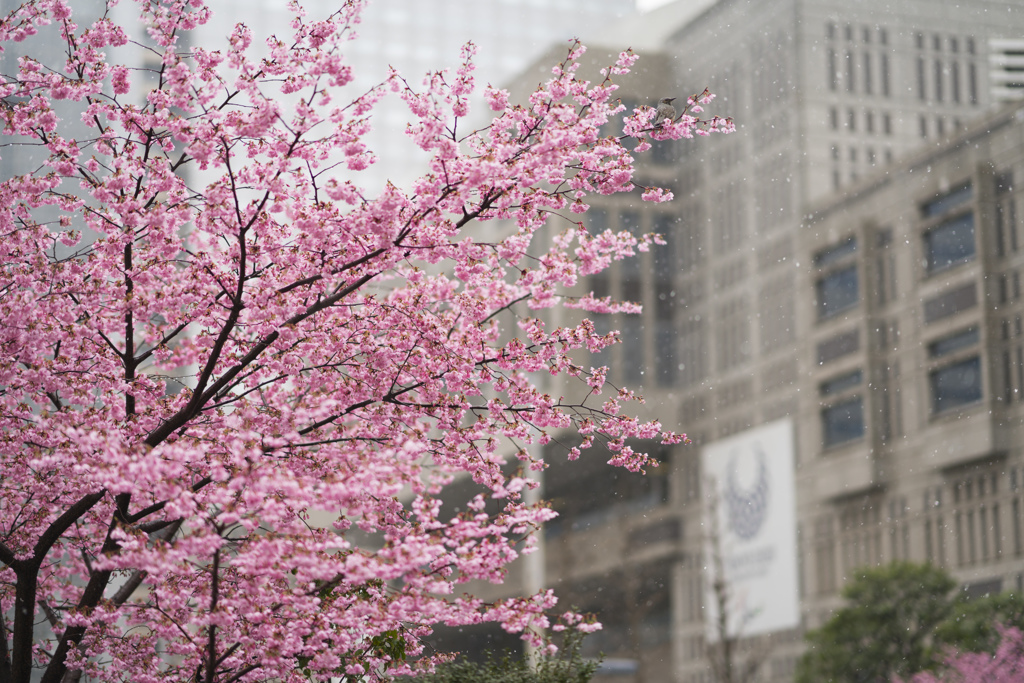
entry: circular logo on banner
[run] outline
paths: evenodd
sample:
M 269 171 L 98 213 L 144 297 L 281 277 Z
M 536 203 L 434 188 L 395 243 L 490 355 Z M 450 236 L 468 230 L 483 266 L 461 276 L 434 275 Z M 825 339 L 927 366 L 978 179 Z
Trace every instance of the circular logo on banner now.
M 752 484 L 747 487 L 742 487 L 737 473 L 741 457 L 737 454 L 732 457 L 729 464 L 729 470 L 723 496 L 727 509 L 729 527 L 741 539 L 748 540 L 754 537 L 760 530 L 767 515 L 769 496 L 769 483 L 766 456 L 758 443 L 755 447 L 757 472 Z M 747 458 L 745 464 L 751 464 Z

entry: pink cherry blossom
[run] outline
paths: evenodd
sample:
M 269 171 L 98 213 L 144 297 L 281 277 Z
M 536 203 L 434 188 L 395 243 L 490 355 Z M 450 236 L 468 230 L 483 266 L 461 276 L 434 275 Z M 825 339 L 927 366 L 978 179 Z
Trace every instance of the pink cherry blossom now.
M 946 659 L 943 666 L 938 673 L 928 672 L 919 673 L 910 678 L 910 683 L 1016 683 L 1024 678 L 1024 635 L 1019 628 L 998 626 L 1001 635 L 1001 639 L 995 653 L 979 652 L 951 652 Z
M 75 25 L 70 2 L 30 0 L 0 20 L 0 44 L 25 39 L 52 22 L 67 44 L 67 64 L 46 66 L 26 57 L 0 87 L 13 104 L 2 119 L 5 137 L 44 147 L 48 156 L 0 184 L 0 355 L 0 594 L 1 680 L 59 682 L 76 670 L 103 681 L 285 681 L 408 674 L 433 664 L 422 643 L 433 625 L 495 622 L 535 643 L 552 623 L 553 592 L 488 604 L 466 593 L 471 580 L 502 581 L 508 564 L 533 547 L 528 537 L 555 512 L 523 501 L 530 471 L 546 466 L 527 446 L 571 429 L 586 436 L 569 458 L 605 442 L 615 465 L 638 471 L 655 464 L 637 446 L 648 439 L 675 444 L 686 438 L 628 414 L 633 392 L 606 388 L 607 367 L 583 369 L 576 358 L 617 341 L 617 334 L 598 334 L 590 320 L 554 329 L 535 312 L 558 305 L 601 313 L 639 311 L 637 304 L 578 294 L 581 279 L 649 247 L 658 237 L 587 231 L 587 197 L 633 190 L 633 156 L 621 138 L 599 137 L 601 126 L 621 112 L 612 78 L 627 74 L 638 57 L 624 51 L 597 84 L 575 76 L 584 47 L 575 42 L 527 103 L 513 104 L 505 91 L 486 89 L 494 121 L 475 132 L 455 134 L 475 88 L 471 45 L 455 73 L 437 72 L 415 87 L 393 70 L 384 84 L 355 94 L 344 51 L 364 3 L 351 0 L 326 19 L 309 21 L 294 2 L 294 21 L 261 47 L 242 23 L 219 45 L 192 45 L 186 35 L 211 17 L 203 0 L 138 1 L 139 27 L 117 27 L 107 16 L 89 26 Z M 389 187 L 369 198 L 354 181 L 376 158 L 363 141 L 375 103 L 393 91 L 409 108 L 408 134 L 431 158 L 412 188 Z M 649 107 L 626 113 L 627 136 L 667 140 L 729 130 L 731 122 L 688 115 L 655 129 Z M 147 30 L 160 71 L 147 92 L 133 65 L 109 62 L 105 48 L 125 44 L 132 31 Z M 581 381 L 587 398 L 575 402 L 543 392 L 529 378 L 540 371 Z M 469 500 L 453 499 L 448 483 L 468 476 L 488 492 Z M 78 102 L 75 124 L 91 131 L 73 137 L 54 100 Z M 573 227 L 551 239 L 533 239 L 554 213 Z M 644 200 L 668 201 L 669 193 L 644 187 Z M 463 511 L 442 515 L 442 499 Z

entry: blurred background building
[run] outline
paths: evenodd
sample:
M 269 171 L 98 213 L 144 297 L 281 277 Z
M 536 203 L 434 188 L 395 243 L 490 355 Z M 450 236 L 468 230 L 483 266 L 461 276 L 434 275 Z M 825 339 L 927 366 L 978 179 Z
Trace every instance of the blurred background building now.
M 584 221 L 592 232 L 606 228 L 663 233 L 669 244 L 589 279 L 582 289 L 644 303 L 644 316 L 594 316 L 598 330 L 622 330 L 622 343 L 583 362 L 610 366 L 613 383 L 643 391 L 648 415 L 689 434 L 695 444 L 659 451 L 666 465 L 641 477 L 611 470 L 598 453 L 564 468 L 555 446 L 544 492 L 562 514 L 546 531 L 546 580 L 567 603 L 598 612 L 606 628 L 590 645 L 616 660 L 616 681 L 713 681 L 708 666 L 707 502 L 712 496 L 701 453 L 728 454 L 780 425 L 791 432 L 794 469 L 759 477 L 744 471 L 716 496 L 754 498 L 755 488 L 779 491 L 779 477 L 793 477 L 796 542 L 764 553 L 792 553 L 797 618 L 791 625 L 742 639 L 737 658 L 763 658 L 758 680 L 791 681 L 804 630 L 820 625 L 840 602 L 838 592 L 857 567 L 899 560 L 931 561 L 951 570 L 972 594 L 1022 587 L 1024 451 L 1021 429 L 1024 364 L 1017 197 L 1024 166 L 1024 116 L 1012 103 L 1024 96 L 1024 8 L 1014 1 L 840 3 L 832 0 L 720 0 L 697 9 L 681 0 L 629 20 L 596 38 L 610 49 L 588 53 L 595 71 L 634 36 L 645 53 L 619 93 L 629 109 L 710 89 L 719 96 L 707 109 L 737 120 L 737 134 L 656 146 L 637 169 L 638 182 L 672 188 L 675 201 L 653 206 L 630 194 L 594 198 Z M 528 93 L 552 51 L 515 82 L 520 94 Z

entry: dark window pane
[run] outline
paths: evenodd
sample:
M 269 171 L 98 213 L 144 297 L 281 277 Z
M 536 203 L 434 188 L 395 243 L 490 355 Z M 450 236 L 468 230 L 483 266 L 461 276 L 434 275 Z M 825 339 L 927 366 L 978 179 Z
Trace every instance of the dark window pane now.
M 679 217 L 673 214 L 654 214 L 652 221 L 653 231 L 661 235 L 666 243 L 665 245 L 656 245 L 651 248 L 655 279 L 659 281 L 664 280 L 670 280 L 679 268 L 679 263 L 675 255 L 676 232 L 679 228 L 680 221 Z
M 972 327 L 931 343 L 928 348 L 930 357 L 939 357 L 953 353 L 961 349 L 966 348 L 979 342 L 979 331 L 977 327 Z
M 587 226 L 590 234 L 595 235 L 604 232 L 608 227 L 608 214 L 606 210 L 602 208 L 592 206 L 587 212 L 584 218 L 584 222 Z
M 860 396 L 849 400 L 823 409 L 821 413 L 824 445 L 831 446 L 861 438 L 865 432 L 863 400 Z
M 843 258 L 856 252 L 857 246 L 856 239 L 852 237 L 842 243 L 819 252 L 814 256 L 814 264 L 820 267 L 835 263 Z
M 932 412 L 939 413 L 960 406 L 976 402 L 982 399 L 980 358 L 976 356 L 966 360 L 934 371 L 930 373 L 930 379 L 932 403 Z
M 591 354 L 591 363 L 593 367 L 611 366 L 612 362 L 612 352 L 613 346 L 607 346 L 600 351 Z M 596 314 L 592 314 L 592 318 L 596 333 L 602 336 L 609 334 L 613 328 L 612 322 L 609 316 Z
M 678 360 L 676 352 L 676 343 L 677 335 L 675 330 L 671 325 L 662 323 L 658 325 L 656 335 L 656 361 L 658 386 L 669 387 L 674 385 L 677 376 Z
M 978 85 L 977 68 L 974 63 L 970 63 L 968 67 L 968 80 L 969 100 L 972 105 L 978 105 Z
M 636 236 L 639 236 L 640 230 L 641 217 L 639 211 L 629 210 L 623 210 L 620 215 L 620 229 L 627 231 Z
M 926 217 L 933 217 L 944 213 L 959 205 L 964 204 L 970 201 L 972 197 L 972 185 L 969 183 L 963 186 L 927 202 L 922 205 L 922 214 Z
M 643 381 L 644 359 L 643 345 L 644 346 L 642 319 L 637 315 L 624 315 L 621 319 L 622 361 L 622 376 L 621 381 L 634 387 Z
M 928 271 L 940 270 L 956 264 L 972 260 L 976 254 L 974 235 L 974 218 L 973 213 L 967 213 L 944 222 L 925 233 L 924 237 Z
M 820 386 L 820 393 L 824 396 L 837 394 L 862 383 L 862 371 L 858 369 L 855 371 L 824 382 Z
M 676 141 L 672 140 L 648 140 L 652 146 L 652 160 L 655 164 L 662 165 L 671 165 L 677 160 Z
M 857 269 L 855 265 L 834 272 L 820 279 L 817 284 L 817 291 L 818 313 L 819 319 L 827 318 L 853 306 L 857 305 L 859 297 Z

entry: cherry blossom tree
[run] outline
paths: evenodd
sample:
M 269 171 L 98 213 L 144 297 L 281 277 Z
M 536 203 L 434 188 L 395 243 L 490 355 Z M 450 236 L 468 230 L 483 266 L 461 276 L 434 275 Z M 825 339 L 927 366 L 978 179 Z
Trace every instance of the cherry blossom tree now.
M 576 75 L 583 47 L 573 43 L 551 77 L 520 107 L 495 87 L 484 92 L 495 119 L 481 130 L 462 131 L 474 85 L 470 45 L 457 73 L 435 72 L 416 88 L 396 73 L 369 91 L 354 93 L 343 50 L 358 20 L 361 0 L 349 0 L 327 18 L 311 20 L 294 4 L 295 20 L 261 46 L 240 23 L 221 46 L 186 45 L 185 36 L 211 16 L 202 0 L 138 0 L 132 7 L 149 39 L 135 41 L 110 12 L 79 26 L 66 0 L 30 0 L 0 20 L 0 40 L 7 50 L 50 23 L 66 46 L 66 63 L 54 67 L 25 56 L 0 85 L 5 144 L 34 145 L 46 158 L 0 184 L 0 411 L 0 681 L 281 681 L 382 678 L 432 665 L 420 642 L 433 624 L 461 625 L 491 621 L 535 641 L 556 604 L 551 592 L 490 604 L 464 593 L 466 581 L 501 581 L 505 565 L 530 548 L 530 533 L 554 513 L 523 501 L 527 470 L 545 467 L 525 447 L 571 429 L 610 451 L 610 464 L 637 470 L 656 463 L 629 445 L 648 438 L 674 444 L 685 437 L 621 412 L 634 394 L 606 386 L 606 368 L 582 368 L 571 352 L 613 344 L 588 322 L 549 330 L 536 311 L 558 305 L 608 313 L 636 307 L 575 293 L 579 279 L 649 246 L 657 237 L 587 231 L 586 196 L 633 190 L 632 160 L 655 139 L 678 139 L 732 128 L 728 120 L 698 118 L 710 95 L 694 96 L 676 120 L 657 123 L 650 106 L 626 113 L 625 139 L 601 136 L 601 126 L 620 112 L 612 79 L 628 72 L 637 57 L 626 51 L 593 83 Z M 405 132 L 431 157 L 424 175 L 406 190 L 389 185 L 377 197 L 365 197 L 353 179 L 374 160 L 363 141 L 375 103 L 388 94 L 406 101 L 412 121 Z M 459 503 L 465 511 L 449 520 L 439 515 L 448 482 L 470 475 L 502 508 L 488 515 L 484 495 Z M 578 401 L 545 394 L 530 383 L 531 372 L 576 378 L 584 389 Z M 152 70 L 107 58 L 130 44 L 151 54 Z M 63 105 L 77 105 L 86 136 L 57 115 Z M 534 236 L 554 214 L 565 228 L 548 239 Z M 645 200 L 668 201 L 671 193 L 644 187 Z M 333 524 L 315 524 L 310 515 L 330 515 Z
M 910 679 L 910 683 L 1013 683 L 1024 679 L 1024 635 L 1019 628 L 998 626 L 1001 638 L 995 653 L 981 652 L 952 652 L 945 661 L 945 665 L 938 674 L 928 671 L 917 674 Z

